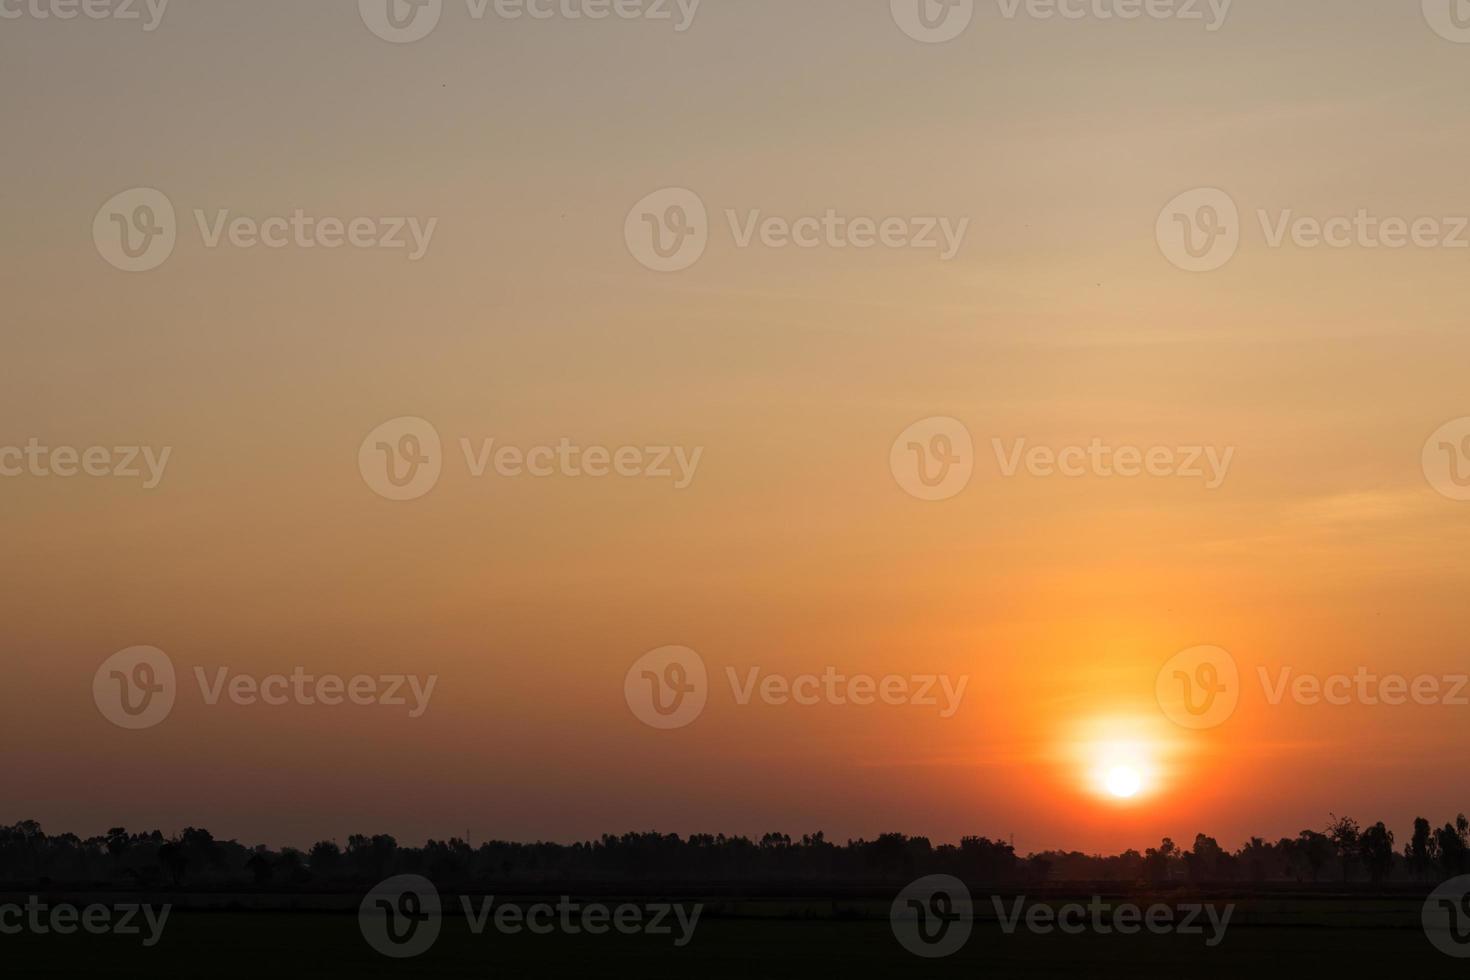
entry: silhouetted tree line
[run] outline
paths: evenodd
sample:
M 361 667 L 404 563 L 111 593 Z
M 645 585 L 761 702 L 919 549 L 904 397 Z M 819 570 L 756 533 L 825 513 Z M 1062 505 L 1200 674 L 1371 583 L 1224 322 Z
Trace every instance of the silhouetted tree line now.
M 47 835 L 34 820 L 0 828 L 0 883 L 132 884 L 142 887 L 184 886 L 331 887 L 371 883 L 393 874 L 420 873 L 445 886 L 506 883 L 676 881 L 699 882 L 887 882 L 944 872 L 972 882 L 1015 883 L 1059 881 L 1170 882 L 1434 882 L 1470 872 L 1470 821 L 1463 815 L 1437 829 L 1424 818 L 1416 818 L 1412 839 L 1396 852 L 1393 833 L 1380 822 L 1364 829 L 1353 818 L 1333 816 L 1327 827 L 1270 842 L 1254 837 L 1233 853 L 1201 833 L 1187 851 L 1166 837 L 1158 847 L 1111 856 L 1054 851 L 1018 857 L 1010 844 L 981 837 L 964 837 L 957 846 L 896 833 L 835 844 L 820 833 L 795 838 L 771 833 L 756 840 L 741 836 L 632 833 L 573 844 L 490 842 L 473 847 L 458 838 L 405 848 L 389 835 L 350 835 L 345 845 L 323 840 L 304 852 L 215 839 L 207 830 L 191 827 L 168 837 L 158 831 L 134 834 L 120 827 L 86 840 L 74 834 Z
M 1395 850 L 1395 835 L 1381 822 L 1365 828 L 1352 818 L 1334 816 L 1322 831 L 1308 830 L 1271 842 L 1255 836 L 1234 852 L 1226 851 L 1215 839 L 1204 834 L 1197 835 L 1190 850 L 1181 849 L 1170 837 L 1141 854 L 1134 849 L 1110 858 L 1071 852 L 1049 852 L 1030 856 L 1026 861 L 1038 865 L 1034 875 L 1051 880 L 1229 882 L 1434 882 L 1470 873 L 1470 821 L 1461 813 L 1454 822 L 1435 829 L 1426 818 L 1415 818 L 1413 837 L 1400 852 Z

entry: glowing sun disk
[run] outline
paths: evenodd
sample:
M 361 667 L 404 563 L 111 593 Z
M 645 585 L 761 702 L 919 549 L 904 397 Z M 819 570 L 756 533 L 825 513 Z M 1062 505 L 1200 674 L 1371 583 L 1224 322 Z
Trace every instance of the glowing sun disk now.
M 1142 777 L 1140 772 L 1132 766 L 1121 765 L 1111 768 L 1105 775 L 1105 785 L 1108 792 L 1115 797 L 1125 799 L 1136 796 L 1142 788 Z

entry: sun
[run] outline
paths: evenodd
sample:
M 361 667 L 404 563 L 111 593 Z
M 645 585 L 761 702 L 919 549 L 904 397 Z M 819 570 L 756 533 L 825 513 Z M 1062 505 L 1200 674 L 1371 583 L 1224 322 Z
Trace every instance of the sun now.
M 1089 768 L 1089 782 L 1095 794 L 1117 802 L 1133 801 L 1154 792 L 1158 781 L 1152 746 L 1134 741 L 1121 741 L 1098 744 L 1092 747 L 1094 753 Z
M 1119 799 L 1129 799 L 1135 797 L 1143 787 L 1143 777 L 1138 769 L 1129 765 L 1117 765 L 1107 771 L 1104 776 L 1104 785 L 1108 793 Z

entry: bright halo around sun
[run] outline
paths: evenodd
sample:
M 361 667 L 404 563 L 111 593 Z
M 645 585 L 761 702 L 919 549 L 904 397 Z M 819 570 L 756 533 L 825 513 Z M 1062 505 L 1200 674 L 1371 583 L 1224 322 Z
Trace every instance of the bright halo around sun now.
M 1068 742 L 1067 754 L 1071 757 L 1086 790 L 1090 795 L 1117 805 L 1139 804 L 1163 791 L 1167 775 L 1175 766 L 1176 748 L 1169 733 L 1148 718 L 1130 715 L 1089 719 L 1075 725 Z

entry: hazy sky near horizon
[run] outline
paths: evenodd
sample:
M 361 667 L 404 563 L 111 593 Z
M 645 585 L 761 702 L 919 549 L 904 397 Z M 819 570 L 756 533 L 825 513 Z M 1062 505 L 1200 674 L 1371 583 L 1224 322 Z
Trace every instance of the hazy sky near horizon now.
M 0 446 L 170 447 L 162 480 L 0 476 L 5 810 L 60 832 L 206 826 L 220 836 L 300 846 L 351 833 L 565 839 L 629 830 L 1015 836 L 1019 849 L 1121 850 L 1209 831 L 1227 845 L 1325 825 L 1329 810 L 1406 828 L 1470 808 L 1455 780 L 1470 706 L 1270 703 L 1258 673 L 1452 675 L 1468 672 L 1470 504 L 1437 492 L 1420 457 L 1432 432 L 1469 412 L 1465 247 L 1271 247 L 1268 217 L 1453 219 L 1470 213 L 1464 95 L 1470 48 L 1433 31 L 1419 3 L 1235 0 L 1224 21 L 1039 19 L 979 1 L 969 30 L 943 45 L 907 37 L 884 0 L 703 0 L 686 31 L 665 20 L 479 19 L 451 0 L 432 34 L 404 45 L 374 37 L 353 2 L 173 0 L 155 31 L 121 20 L 0 19 L 3 329 L 0 333 Z M 1241 668 L 1240 708 L 1220 727 L 1149 737 L 1162 771 L 1148 793 L 1124 807 L 1082 789 L 1074 732 L 1160 721 L 1154 678 L 1173 654 L 1204 643 L 1228 649 Z M 193 674 L 311 673 L 436 675 L 432 704 L 418 719 L 389 706 L 207 704 Z M 471 476 L 460 442 L 700 449 L 694 479 Z M 845 674 L 968 677 L 953 717 L 927 706 L 738 704 L 725 669 L 791 677 L 833 668 Z M 436 221 L 421 260 L 402 249 L 209 246 L 195 218 L 292 216 Z M 825 216 L 968 221 L 959 249 L 741 247 L 728 218 Z M 1224 480 L 1005 474 L 995 446 L 1088 446 L 1233 449 Z M 178 703 L 156 728 L 122 731 L 93 704 L 93 674 L 112 653 L 139 644 L 163 649 L 179 669 Z M 647 651 L 677 643 L 709 665 L 709 705 L 688 728 L 655 732 L 624 701 L 624 673 Z M 1204 274 L 1178 269 L 1155 237 L 1161 208 L 1192 188 L 1219 188 L 1240 208 L 1241 245 L 1231 262 Z M 974 479 L 951 500 L 916 500 L 890 470 L 890 447 L 907 427 L 932 416 L 959 419 L 974 438 Z M 98 253 L 93 220 L 113 195 L 141 186 L 162 192 L 177 212 L 177 247 L 158 269 L 126 274 Z M 681 272 L 649 271 L 624 242 L 630 208 L 661 188 L 689 188 L 708 207 L 708 250 Z M 363 479 L 358 447 L 382 422 L 426 418 L 443 438 L 442 477 L 421 499 L 388 501 Z

